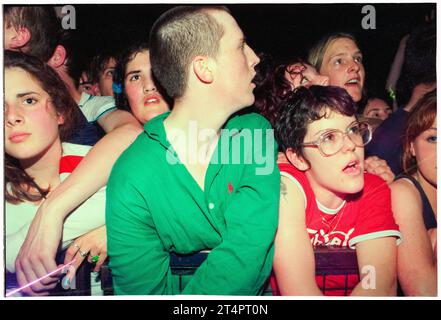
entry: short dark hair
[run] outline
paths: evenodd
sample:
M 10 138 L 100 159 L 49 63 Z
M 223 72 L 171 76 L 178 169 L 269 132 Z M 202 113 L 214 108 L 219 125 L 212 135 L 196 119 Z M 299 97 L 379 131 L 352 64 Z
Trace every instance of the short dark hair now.
M 153 72 L 160 83 L 164 88 L 169 96 L 175 99 L 183 96 L 187 86 L 188 76 L 188 67 L 193 58 L 198 55 L 204 55 L 215 58 L 218 53 L 220 40 L 224 33 L 223 27 L 207 12 L 211 10 L 219 10 L 229 12 L 227 8 L 219 6 L 179 6 L 169 10 L 164 13 L 157 19 L 152 28 L 150 34 L 150 56 Z
M 108 62 L 113 58 L 116 62 L 117 60 L 117 55 L 109 51 L 103 51 L 99 53 L 98 53 L 91 58 L 90 65 L 89 65 L 91 80 L 94 82 L 98 82 L 99 80 L 100 75 L 105 71 L 105 68 Z
M 415 86 L 422 83 L 428 84 L 436 81 L 436 32 L 435 25 L 425 25 L 418 27 L 412 31 L 407 41 L 405 51 L 405 55 L 403 64 L 399 79 L 397 80 L 396 91 L 397 104 L 401 107 L 405 105 L 409 101 Z
M 113 82 L 122 90 L 114 90 L 114 94 L 115 102 L 118 108 L 131 112 L 131 109 L 128 102 L 125 92 L 125 75 L 127 66 L 129 62 L 133 60 L 136 55 L 141 52 L 148 51 L 150 46 L 145 42 L 136 42 L 123 51 L 119 56 L 117 60 L 118 60 L 113 77 Z
M 46 62 L 50 59 L 53 54 L 58 43 L 58 38 L 60 30 L 60 24 L 53 6 L 20 6 L 4 5 L 4 18 L 7 27 L 12 27 L 16 29 L 23 27 L 27 28 L 30 32 L 31 36 L 29 42 L 22 47 L 21 51 L 33 56 L 35 56 Z
M 356 108 L 352 99 L 345 89 L 334 86 L 318 86 L 314 85 L 309 88 L 303 87 L 298 87 L 282 101 L 279 110 L 281 110 L 280 115 L 275 124 L 275 136 L 279 145 L 279 149 L 284 153 L 289 147 L 298 155 L 304 158 L 304 149 L 303 145 L 307 130 L 308 125 L 313 122 L 322 119 L 328 115 L 328 110 L 347 116 L 354 116 Z
M 59 132 L 61 141 L 67 141 L 75 131 L 80 121 L 80 110 L 70 94 L 64 83 L 50 66 L 36 57 L 13 51 L 7 50 L 4 53 L 4 68 L 18 68 L 22 69 L 28 73 L 39 82 L 43 90 L 47 92 L 57 113 L 63 116 L 64 120 L 63 124 L 59 126 Z M 5 198 L 7 202 L 16 203 L 26 201 L 38 201 L 45 197 L 49 190 L 42 190 L 27 173 L 21 167 L 18 160 L 6 154 L 5 157 L 5 182 L 10 184 L 9 190 L 5 190 Z M 29 191 L 33 188 L 39 191 L 38 196 Z
M 139 53 L 147 51 L 150 53 L 149 45 L 145 42 L 136 42 L 131 44 L 128 48 L 121 52 L 117 59 L 117 63 L 113 77 L 113 81 L 115 85 L 119 87 L 120 90 L 114 90 L 114 95 L 116 106 L 121 109 L 127 111 L 132 112 L 126 95 L 125 86 L 125 75 L 127 70 L 127 66 L 135 57 Z M 155 83 L 155 86 L 169 106 L 172 106 L 173 103 L 164 91 L 164 90 L 153 75 L 153 79 Z

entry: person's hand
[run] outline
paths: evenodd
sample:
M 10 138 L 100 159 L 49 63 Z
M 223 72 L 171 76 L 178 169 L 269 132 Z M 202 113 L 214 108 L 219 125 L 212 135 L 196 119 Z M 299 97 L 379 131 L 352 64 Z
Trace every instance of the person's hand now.
M 395 177 L 395 175 L 387 164 L 386 161 L 379 158 L 375 156 L 372 156 L 365 159 L 364 164 L 364 169 L 369 173 L 377 175 L 382 178 L 385 182 L 389 184 L 393 182 Z
M 100 270 L 101 265 L 103 264 L 107 257 L 107 246 L 106 227 L 102 226 L 87 233 L 82 236 L 78 237 L 71 245 L 67 250 L 64 263 L 66 264 L 74 260 L 76 261 L 72 263 L 73 270 L 77 270 L 86 257 L 89 263 L 95 263 L 94 271 L 96 272 Z M 69 281 L 73 281 L 74 274 L 68 273 Z
M 437 258 L 437 228 L 432 228 L 427 231 L 432 245 L 432 247 L 434 254 L 435 258 Z
M 61 238 L 63 224 L 62 220 L 44 211 L 44 206 L 41 205 L 36 214 L 30 226 L 25 240 L 19 252 L 15 262 L 17 280 L 20 287 L 45 276 L 57 269 L 55 258 Z M 47 295 L 49 290 L 55 287 L 62 272 L 58 272 L 37 282 L 30 287 L 23 289 L 22 292 L 28 295 Z

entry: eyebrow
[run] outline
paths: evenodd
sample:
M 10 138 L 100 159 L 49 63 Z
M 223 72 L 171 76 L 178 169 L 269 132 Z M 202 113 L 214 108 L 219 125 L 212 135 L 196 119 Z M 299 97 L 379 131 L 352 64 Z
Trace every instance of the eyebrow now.
M 141 72 L 141 70 L 135 70 L 128 72 L 125 76 L 124 78 L 126 79 L 127 77 L 133 74 L 136 74 Z
M 330 59 L 332 59 L 339 56 L 349 56 L 347 55 L 351 56 L 351 54 L 341 52 L 330 56 Z M 352 55 L 358 55 L 363 56 L 362 52 L 359 50 L 357 51 Z
M 19 98 L 32 94 L 36 94 L 39 95 L 39 93 L 31 91 L 30 92 L 20 93 L 19 93 L 16 95 L 18 99 Z
M 338 129 L 334 128 L 326 128 L 319 131 L 315 133 L 312 137 L 316 137 L 318 135 L 320 136 L 321 134 L 332 131 L 341 131 L 345 132 L 348 128 L 357 123 L 360 121 L 356 120 L 352 122 L 343 130 Z

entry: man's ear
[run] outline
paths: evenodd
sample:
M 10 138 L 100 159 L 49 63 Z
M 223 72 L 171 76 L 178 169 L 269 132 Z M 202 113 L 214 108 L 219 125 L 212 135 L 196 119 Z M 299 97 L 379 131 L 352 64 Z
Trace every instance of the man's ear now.
M 310 167 L 308 163 L 303 157 L 299 155 L 294 151 L 293 152 L 292 148 L 288 148 L 285 153 L 286 156 L 289 162 L 293 165 L 299 170 L 301 171 L 305 171 L 309 169 Z
M 11 40 L 11 49 L 18 49 L 23 47 L 29 42 L 31 38 L 31 34 L 29 30 L 25 27 L 19 27 L 19 28 L 15 30 L 15 33 Z
M 205 56 L 197 56 L 193 61 L 193 70 L 195 74 L 200 81 L 204 83 L 209 84 L 213 82 L 213 63 L 211 59 Z
M 53 68 L 56 69 L 64 65 L 64 64 L 66 60 L 66 54 L 67 56 L 66 49 L 61 45 L 57 45 L 53 54 L 47 63 Z

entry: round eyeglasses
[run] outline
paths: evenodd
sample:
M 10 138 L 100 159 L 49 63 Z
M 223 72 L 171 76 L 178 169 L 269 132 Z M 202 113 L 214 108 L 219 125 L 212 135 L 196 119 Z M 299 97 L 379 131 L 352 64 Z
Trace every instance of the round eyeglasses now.
M 369 124 L 365 122 L 354 122 L 346 128 L 346 132 L 341 132 L 343 131 L 337 129 L 329 130 L 320 135 L 319 139 L 315 141 L 302 143 L 304 147 L 314 147 L 319 149 L 320 153 L 324 156 L 331 156 L 339 152 L 343 147 L 345 142 L 344 141 L 345 135 L 358 147 L 362 147 L 369 143 L 372 137 L 372 130 Z

